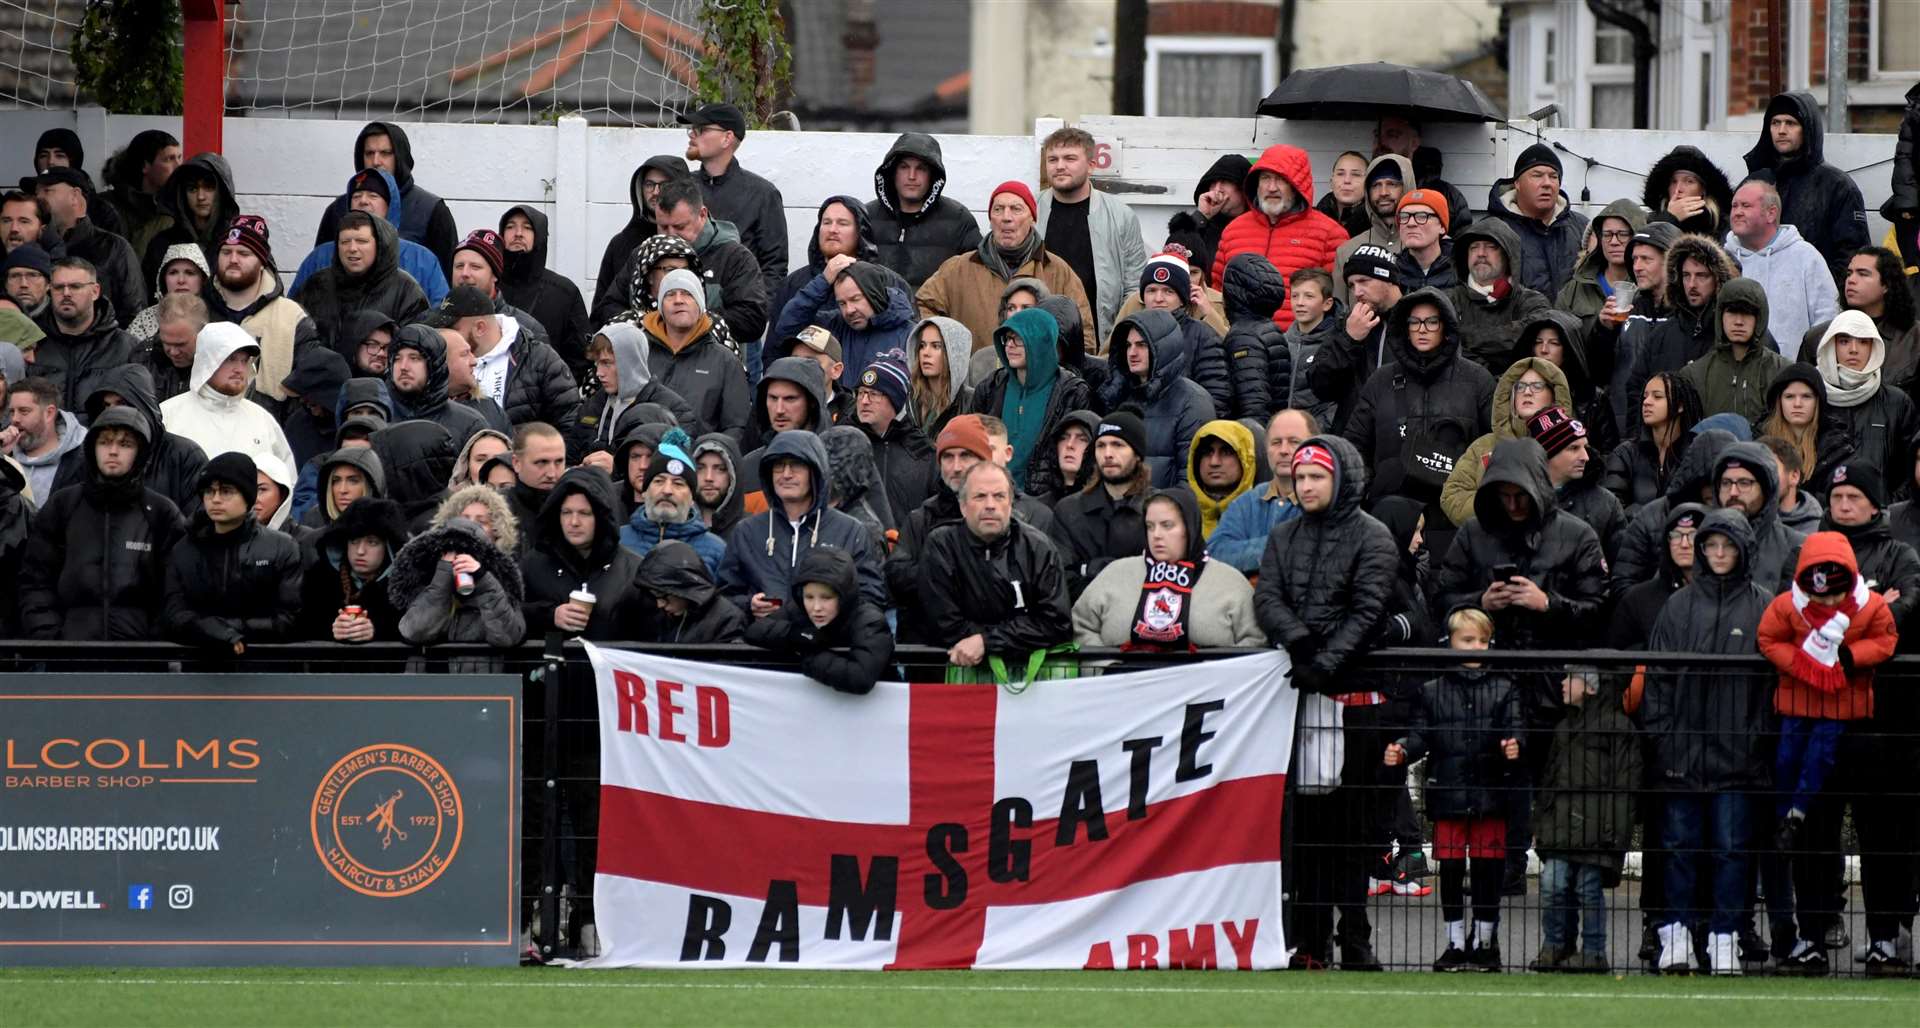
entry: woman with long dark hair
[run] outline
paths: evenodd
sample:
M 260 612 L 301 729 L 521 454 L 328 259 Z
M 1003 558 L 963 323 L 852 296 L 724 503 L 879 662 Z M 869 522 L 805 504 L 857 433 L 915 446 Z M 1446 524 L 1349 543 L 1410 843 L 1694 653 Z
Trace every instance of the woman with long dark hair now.
M 1691 429 L 1702 417 L 1701 399 L 1692 385 L 1675 372 L 1658 372 L 1648 380 L 1642 397 L 1640 427 L 1634 438 L 1623 442 L 1608 456 L 1603 486 L 1616 495 L 1630 518 L 1640 506 L 1665 494 L 1671 478 L 1692 439 Z

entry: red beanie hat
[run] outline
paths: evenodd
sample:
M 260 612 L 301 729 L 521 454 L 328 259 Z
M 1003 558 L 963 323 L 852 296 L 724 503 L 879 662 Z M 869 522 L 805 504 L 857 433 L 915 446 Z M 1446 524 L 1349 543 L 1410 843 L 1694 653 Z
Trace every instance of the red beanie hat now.
M 492 230 L 483 228 L 472 230 L 455 250 L 456 254 L 459 250 L 470 250 L 479 255 L 488 265 L 496 279 L 503 275 L 503 258 L 504 248 L 499 234 Z
M 991 206 L 992 198 L 1004 193 L 1011 193 L 1019 197 L 1028 208 L 1031 216 L 1037 219 L 1037 203 L 1029 187 L 1018 181 L 1006 181 L 995 187 L 990 195 L 989 206 Z

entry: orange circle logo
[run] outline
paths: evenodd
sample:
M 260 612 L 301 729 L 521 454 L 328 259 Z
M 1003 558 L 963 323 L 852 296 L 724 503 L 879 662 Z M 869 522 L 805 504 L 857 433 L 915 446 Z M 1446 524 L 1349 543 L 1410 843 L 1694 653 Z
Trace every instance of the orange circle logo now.
M 315 851 L 328 871 L 340 883 L 361 894 L 379 898 L 404 897 L 426 888 L 451 865 L 459 849 L 464 826 L 464 812 L 458 787 L 443 765 L 423 751 L 397 744 L 377 744 L 359 749 L 338 760 L 322 779 L 312 802 L 311 827 Z

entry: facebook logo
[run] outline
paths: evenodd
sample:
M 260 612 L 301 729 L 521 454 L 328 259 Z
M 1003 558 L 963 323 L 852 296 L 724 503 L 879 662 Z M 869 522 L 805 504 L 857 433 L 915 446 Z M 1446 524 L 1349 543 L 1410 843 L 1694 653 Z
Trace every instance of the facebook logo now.
M 128 908 L 134 910 L 149 910 L 153 908 L 154 896 L 154 891 L 152 886 L 148 884 L 135 884 L 128 887 Z

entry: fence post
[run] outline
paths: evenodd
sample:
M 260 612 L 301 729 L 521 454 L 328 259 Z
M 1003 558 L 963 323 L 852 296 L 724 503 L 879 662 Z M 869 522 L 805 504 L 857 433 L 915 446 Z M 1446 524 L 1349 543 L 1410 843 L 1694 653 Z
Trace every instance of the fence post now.
M 544 792 L 541 845 L 542 887 L 540 898 L 541 932 L 535 943 L 543 960 L 553 957 L 559 939 L 560 883 L 562 873 L 559 856 L 560 811 L 559 768 L 561 692 L 565 680 L 566 664 L 563 649 L 564 635 L 549 632 L 539 675 L 543 689 L 542 776 L 540 786 Z
M 554 230 L 548 256 L 552 269 L 576 282 L 588 282 L 594 269 L 589 267 L 587 237 L 590 163 L 588 151 L 588 121 L 580 115 L 570 114 L 558 119 L 555 137 L 556 154 L 553 199 Z

